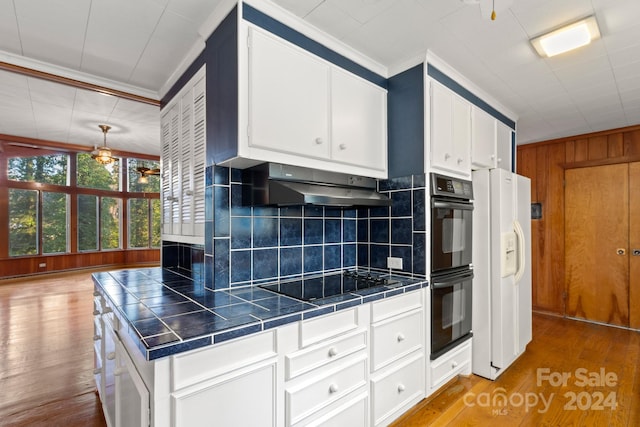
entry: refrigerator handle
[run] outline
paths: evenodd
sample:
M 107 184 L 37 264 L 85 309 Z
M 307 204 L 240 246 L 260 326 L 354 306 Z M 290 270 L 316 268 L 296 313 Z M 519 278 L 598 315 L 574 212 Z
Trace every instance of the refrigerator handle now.
M 514 220 L 514 230 L 517 236 L 518 242 L 518 270 L 514 276 L 515 283 L 518 283 L 524 275 L 526 258 L 525 255 L 525 251 L 524 232 L 521 225 L 518 220 Z

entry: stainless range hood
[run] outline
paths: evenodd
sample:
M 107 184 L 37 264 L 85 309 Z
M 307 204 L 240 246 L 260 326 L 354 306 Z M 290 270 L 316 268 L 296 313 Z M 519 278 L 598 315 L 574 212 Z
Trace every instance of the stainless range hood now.
M 342 207 L 375 206 L 387 206 L 391 203 L 390 199 L 376 191 L 376 180 L 372 178 L 344 174 L 273 163 L 265 163 L 243 170 L 243 204 L 249 206 L 263 206 L 267 205 L 286 206 L 310 204 L 314 205 Z

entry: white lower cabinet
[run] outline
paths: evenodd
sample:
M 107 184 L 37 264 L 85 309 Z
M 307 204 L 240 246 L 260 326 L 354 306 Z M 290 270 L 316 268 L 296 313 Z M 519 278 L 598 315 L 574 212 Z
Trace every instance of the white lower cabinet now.
M 367 360 L 366 353 L 362 352 L 358 357 L 346 359 L 342 361 L 333 363 L 315 372 L 308 374 L 294 385 L 286 387 L 285 395 L 286 415 L 286 425 L 306 425 L 306 422 L 301 422 L 306 418 L 316 413 L 320 410 L 339 401 L 351 393 L 366 386 L 367 380 Z
M 116 340 L 116 356 L 115 383 L 115 392 L 116 400 L 115 404 L 116 414 L 115 426 L 148 426 L 150 421 L 150 411 L 149 392 L 145 384 L 123 345 L 119 340 Z
M 189 351 L 151 361 L 144 360 L 128 330 L 129 326 L 121 324 L 101 297 L 96 299 L 95 338 L 96 381 L 109 427 L 129 427 L 259 426 L 356 426 L 387 425 L 425 397 L 425 364 L 423 291 L 416 291 L 272 329 L 203 348 Z M 432 367 L 431 378 L 443 378 L 452 374 Z M 469 364 L 470 357 L 459 359 L 452 355 L 449 363 Z
M 150 409 L 150 398 L 149 391 L 139 373 L 128 352 L 117 333 L 118 323 L 106 305 L 102 311 L 100 322 L 101 329 L 100 336 L 103 347 L 101 350 L 104 356 L 100 367 L 96 366 L 96 383 L 101 400 L 107 425 L 111 427 L 124 426 L 136 426 L 145 427 L 149 425 Z
M 369 399 L 366 388 L 351 396 L 344 398 L 335 409 L 331 408 L 327 413 L 323 413 L 318 416 L 308 420 L 308 423 L 304 422 L 299 425 L 305 425 L 309 427 L 343 427 L 347 426 L 352 427 L 365 427 L 369 425 L 368 417 Z
M 423 351 L 418 351 L 379 373 L 372 376 L 371 385 L 371 399 L 373 422 L 376 426 L 388 424 L 408 410 L 425 396 L 424 379 L 424 355 Z
M 472 341 L 469 340 L 441 356 L 437 359 L 430 362 L 430 387 L 432 391 L 436 390 L 459 374 L 471 375 L 471 345 Z
M 172 426 L 194 427 L 215 425 L 226 426 L 276 426 L 275 410 L 276 400 L 275 380 L 277 372 L 275 361 L 253 365 L 242 370 L 218 377 L 208 381 L 172 394 L 171 398 L 172 416 Z
M 370 393 L 372 425 L 378 426 L 389 424 L 425 397 L 425 384 L 424 335 L 425 325 L 422 292 L 414 292 L 371 303 L 371 334 L 372 338 L 371 353 L 371 368 Z

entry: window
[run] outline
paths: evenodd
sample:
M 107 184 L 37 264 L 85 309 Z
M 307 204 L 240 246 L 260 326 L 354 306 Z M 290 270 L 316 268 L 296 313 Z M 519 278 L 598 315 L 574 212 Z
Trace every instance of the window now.
M 127 163 L 128 179 L 127 178 L 129 192 L 141 192 L 148 193 L 160 191 L 160 177 L 161 176 L 149 173 L 154 170 L 159 170 L 160 166 L 159 162 L 139 159 L 128 159 Z M 145 174 L 144 171 L 148 171 Z
M 98 250 L 98 197 L 91 195 L 78 195 L 78 213 L 77 217 L 78 243 L 78 251 L 94 251 Z
M 114 162 L 106 165 L 102 165 L 92 159 L 90 154 L 84 153 L 77 153 L 77 185 L 80 187 L 96 189 L 117 191 L 121 189 L 120 170 L 120 160 L 118 159 Z
M 54 154 L 50 155 L 43 155 L 28 157 L 13 157 L 8 160 L 8 180 L 42 183 L 45 184 L 68 185 L 67 167 L 68 159 L 68 155 L 64 154 Z
M 38 190 L 33 190 L 9 189 L 9 255 L 14 256 L 33 255 L 38 253 Z
M 128 202 L 128 221 L 129 227 L 128 232 L 130 248 L 139 248 L 160 247 L 161 240 L 160 235 L 160 203 L 158 199 L 131 198 Z
M 0 200 L 0 209 L 5 209 L 8 227 L 0 234 L 5 241 L 1 243 L 3 256 L 18 257 L 134 249 L 161 248 L 161 204 L 159 199 L 160 179 L 158 175 L 146 174 L 147 183 L 139 182 L 140 168 L 159 169 L 159 160 L 123 158 L 110 165 L 100 165 L 88 153 L 60 154 L 46 148 L 30 148 L 21 146 L 0 152 L 0 161 L 5 162 L 6 174 L 0 180 L 7 188 L 5 200 Z M 76 171 L 76 176 L 71 176 L 70 171 Z
M 121 248 L 120 230 L 121 226 L 121 218 L 120 214 L 122 201 L 118 198 L 106 197 L 101 197 L 100 212 L 101 224 L 100 228 L 101 232 L 101 246 L 102 250 L 117 249 Z
M 69 203 L 69 197 L 66 193 L 42 192 L 42 251 L 44 254 L 61 253 L 69 252 L 68 243 Z

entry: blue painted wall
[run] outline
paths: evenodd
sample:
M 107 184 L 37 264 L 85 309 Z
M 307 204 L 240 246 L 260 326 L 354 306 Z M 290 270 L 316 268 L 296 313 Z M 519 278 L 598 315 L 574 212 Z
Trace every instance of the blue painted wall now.
M 391 178 L 424 173 L 424 167 L 424 73 L 423 63 L 419 65 L 389 78 L 387 99 L 388 109 L 388 173 Z

